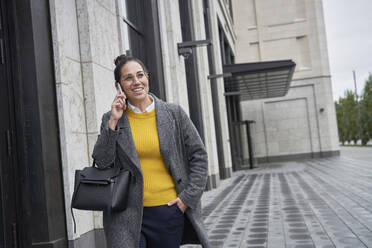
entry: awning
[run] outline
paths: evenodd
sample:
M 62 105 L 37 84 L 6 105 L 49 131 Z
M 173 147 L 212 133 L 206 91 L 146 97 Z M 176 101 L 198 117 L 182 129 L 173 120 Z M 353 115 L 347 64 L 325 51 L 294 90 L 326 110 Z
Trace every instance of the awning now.
M 250 63 L 224 65 L 223 70 L 224 75 L 230 75 L 225 77 L 225 95 L 228 96 L 239 95 L 241 100 L 250 100 L 285 96 L 288 92 L 296 64 L 291 60 L 282 60 L 278 61 L 274 61 Z

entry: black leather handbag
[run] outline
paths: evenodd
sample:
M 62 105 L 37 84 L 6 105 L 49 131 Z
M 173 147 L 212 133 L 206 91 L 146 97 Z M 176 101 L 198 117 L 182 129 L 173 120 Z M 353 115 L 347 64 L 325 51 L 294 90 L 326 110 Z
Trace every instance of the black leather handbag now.
M 118 166 L 112 165 L 114 166 L 104 169 L 100 169 L 96 167 L 95 161 L 93 161 L 92 167 L 86 167 L 82 170 L 75 170 L 75 178 L 74 191 L 71 203 L 71 211 L 74 223 L 74 229 L 76 232 L 76 225 L 73 213 L 72 208 L 83 210 L 90 210 L 101 211 L 110 209 L 116 211 L 123 211 L 126 209 L 131 177 L 130 171 L 124 169 Z

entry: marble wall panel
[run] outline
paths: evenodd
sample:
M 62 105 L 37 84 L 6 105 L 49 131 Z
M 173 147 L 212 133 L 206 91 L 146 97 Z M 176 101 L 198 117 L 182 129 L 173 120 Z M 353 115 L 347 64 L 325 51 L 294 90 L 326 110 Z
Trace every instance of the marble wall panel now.
M 91 15 L 92 9 L 91 11 L 92 4 L 89 4 L 89 2 L 93 2 L 95 1 L 81 0 L 76 0 L 77 19 L 79 36 L 80 59 L 82 61 L 92 61 L 92 47 L 91 49 L 92 44 L 91 29 L 90 23 Z
M 62 55 L 76 60 L 80 60 L 79 49 L 79 38 L 77 21 L 76 12 L 76 5 L 74 0 L 59 1 L 52 0 L 50 3 L 50 7 L 52 23 L 52 31 L 54 51 L 58 50 L 58 53 L 54 53 L 55 55 L 60 56 Z
M 115 97 L 117 92 L 114 83 L 114 79 L 113 72 L 99 66 L 94 65 L 94 71 L 96 75 L 94 83 L 95 83 L 95 92 L 97 108 L 96 111 L 98 128 L 101 122 L 101 118 L 103 114 L 111 110 L 111 105 Z M 94 131 L 93 129 L 90 131 Z
M 110 12 L 114 15 L 116 15 L 116 4 L 117 0 L 94 0 L 97 4 L 102 6 L 104 8 Z M 122 0 L 118 0 L 120 1 Z
M 97 4 L 97 1 L 93 1 L 93 9 L 91 14 L 90 25 L 91 29 L 92 49 L 92 59 L 95 63 L 107 68 L 108 69 L 113 69 L 114 59 L 120 54 L 118 41 L 119 39 L 119 35 L 117 27 L 117 18 L 115 14 Z
M 85 63 L 81 63 L 82 74 L 83 78 L 84 96 L 84 100 L 86 111 L 87 132 L 97 132 L 97 124 L 98 120 L 96 119 L 100 118 L 96 115 L 96 108 L 99 107 L 96 103 L 96 99 L 97 97 L 95 93 L 95 78 L 93 66 L 94 64 L 91 62 L 83 62 Z
M 100 131 L 101 122 L 103 114 L 110 111 L 111 105 L 116 93 L 113 81 L 113 71 L 99 65 L 92 63 L 83 63 L 83 71 L 86 75 L 86 80 L 90 82 L 85 83 L 85 92 L 87 119 L 87 124 L 88 134 L 87 132 L 88 140 L 88 149 L 91 160 L 91 156 L 98 135 Z
M 87 142 L 88 146 L 87 150 L 89 162 L 89 164 L 92 164 L 93 160 L 92 155 L 95 143 L 96 143 L 99 134 L 99 130 L 95 132 L 91 132 L 87 134 Z
M 83 91 L 81 80 L 82 77 L 80 63 L 71 59 L 65 58 L 60 68 L 61 72 L 61 76 L 62 82 L 57 82 L 57 86 L 59 84 L 61 88 L 61 99 L 57 99 L 57 101 L 62 101 L 63 114 L 68 122 L 66 126 L 66 131 L 75 132 L 86 132 L 85 119 L 85 111 Z
M 89 133 L 98 132 L 101 123 L 101 119 L 102 115 L 111 109 L 111 104 L 116 94 L 114 83 L 114 79 L 113 70 L 109 70 L 109 69 L 100 65 L 93 63 L 83 63 L 82 65 L 84 78 L 84 82 L 85 96 L 87 112 L 87 125 Z
M 84 62 L 90 62 L 94 61 L 95 63 L 110 69 L 112 68 L 114 59 L 119 55 L 119 42 L 118 23 L 114 0 L 108 7 L 103 3 L 96 1 L 77 0 L 78 19 L 81 51 L 81 60 Z
M 215 175 L 219 174 L 219 163 L 217 153 L 217 145 L 215 129 L 215 125 L 214 112 L 210 82 L 208 79 L 209 71 L 207 48 L 206 47 L 202 47 L 197 49 L 197 58 L 199 78 L 200 98 L 202 103 L 201 105 L 203 120 L 203 125 L 206 148 L 208 153 L 209 163 L 209 172 L 211 175 Z M 202 2 L 198 1 L 192 1 L 193 12 L 193 16 L 195 25 L 195 40 L 201 40 L 205 39 L 204 19 L 203 14 L 203 9 Z M 219 184 L 217 181 L 217 185 Z
M 219 42 L 218 24 L 218 20 L 222 21 L 227 24 L 225 26 L 229 31 L 224 34 L 226 35 L 234 54 L 235 52 L 235 33 L 230 31 L 234 30 L 233 29 L 229 20 L 227 20 L 225 15 L 222 15 L 223 12 L 226 13 L 226 10 L 221 9 L 221 4 L 217 5 L 216 1 L 209 1 L 212 15 L 211 22 L 213 44 L 216 70 L 216 74 L 222 73 L 222 61 L 218 58 L 221 58 Z M 232 167 L 231 152 L 231 145 L 229 135 L 229 130 L 227 113 L 225 97 L 223 94 L 225 90 L 224 89 L 224 80 L 220 78 L 216 80 L 220 113 L 220 123 L 223 137 L 225 164 L 227 168 Z M 202 9 L 200 6 L 200 10 Z M 210 83 L 210 81 L 207 82 Z

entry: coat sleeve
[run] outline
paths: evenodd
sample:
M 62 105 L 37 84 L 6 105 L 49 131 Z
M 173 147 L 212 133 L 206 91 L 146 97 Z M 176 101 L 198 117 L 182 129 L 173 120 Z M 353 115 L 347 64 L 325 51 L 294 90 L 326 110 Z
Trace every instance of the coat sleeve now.
M 108 123 L 110 116 L 110 112 L 103 114 L 100 130 L 100 134 L 99 134 L 95 145 L 93 151 L 92 156 L 97 166 L 102 169 L 106 168 L 113 164 L 116 154 L 116 141 L 120 132 L 115 131 L 108 127 Z
M 195 208 L 200 200 L 203 192 L 205 188 L 207 182 L 208 172 L 208 158 L 206 150 L 204 145 L 199 135 L 197 130 L 190 119 L 181 107 L 179 107 L 180 115 L 180 123 L 181 133 L 183 136 L 183 142 L 186 153 L 188 165 L 188 182 L 184 189 L 178 196 L 187 206 L 191 208 Z

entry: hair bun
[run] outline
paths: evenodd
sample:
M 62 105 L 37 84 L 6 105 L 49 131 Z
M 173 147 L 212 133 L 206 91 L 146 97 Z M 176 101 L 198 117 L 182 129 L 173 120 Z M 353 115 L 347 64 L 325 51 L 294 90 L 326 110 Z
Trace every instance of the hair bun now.
M 126 56 L 127 55 L 123 54 L 119 56 L 114 60 L 115 67 L 116 66 L 122 61 L 126 60 Z

